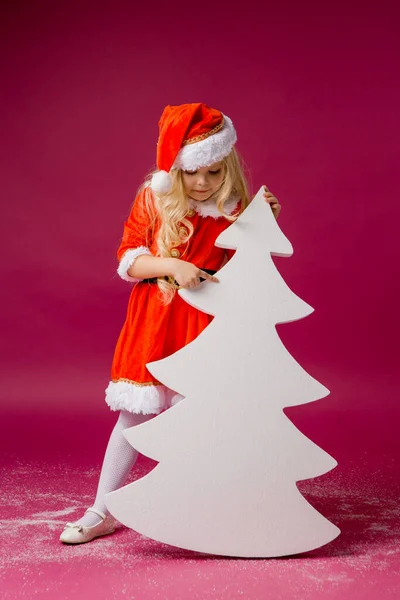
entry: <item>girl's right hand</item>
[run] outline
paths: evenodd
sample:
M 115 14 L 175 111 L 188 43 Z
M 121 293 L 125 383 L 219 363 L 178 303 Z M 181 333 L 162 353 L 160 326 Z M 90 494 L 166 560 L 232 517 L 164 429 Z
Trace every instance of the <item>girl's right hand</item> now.
M 199 286 L 201 282 L 200 278 L 215 282 L 219 281 L 216 277 L 204 272 L 195 265 L 189 262 L 178 259 L 174 259 L 173 269 L 172 270 L 171 275 L 182 288 L 194 288 Z

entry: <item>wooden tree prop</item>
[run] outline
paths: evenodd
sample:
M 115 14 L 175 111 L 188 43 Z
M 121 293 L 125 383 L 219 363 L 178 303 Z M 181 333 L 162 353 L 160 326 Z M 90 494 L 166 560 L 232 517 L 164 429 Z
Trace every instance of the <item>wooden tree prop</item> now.
M 335 539 L 340 531 L 309 504 L 298 490 L 295 482 L 322 475 L 336 466 L 336 461 L 298 430 L 283 412 L 284 408 L 314 401 L 325 397 L 330 392 L 306 372 L 286 350 L 276 331 L 276 324 L 294 321 L 307 316 L 314 310 L 290 290 L 274 265 L 271 256 L 292 256 L 292 246 L 279 228 L 261 189 L 244 213 L 217 238 L 216 246 L 237 250 L 234 256 L 218 273 L 219 283 L 204 282 L 195 290 L 179 290 L 180 294 L 189 304 L 216 317 L 197 339 L 171 356 L 148 365 L 150 372 L 161 382 L 185 397 L 181 402 L 149 421 L 125 431 L 126 438 L 137 450 L 159 463 L 148 475 L 106 496 L 106 503 L 111 513 L 125 525 L 153 539 L 183 548 L 213 554 L 241 557 L 270 557 L 294 554 L 317 548 Z

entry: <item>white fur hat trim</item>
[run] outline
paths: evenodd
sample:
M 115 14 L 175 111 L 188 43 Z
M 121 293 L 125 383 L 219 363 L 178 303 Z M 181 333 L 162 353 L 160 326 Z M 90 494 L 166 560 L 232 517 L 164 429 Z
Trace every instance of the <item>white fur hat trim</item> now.
M 231 151 L 233 146 L 237 140 L 236 131 L 230 118 L 224 115 L 224 125 L 220 131 L 198 142 L 183 146 L 179 152 L 172 168 L 193 171 L 201 167 L 209 166 L 225 158 Z

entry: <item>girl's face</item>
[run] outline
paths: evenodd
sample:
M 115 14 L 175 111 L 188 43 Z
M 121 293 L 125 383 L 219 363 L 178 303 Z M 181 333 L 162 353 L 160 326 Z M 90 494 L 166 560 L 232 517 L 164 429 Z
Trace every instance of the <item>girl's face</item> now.
M 183 181 L 186 193 L 191 198 L 197 201 L 204 201 L 208 199 L 216 192 L 217 192 L 223 181 L 225 174 L 225 167 L 222 160 L 207 167 L 202 167 L 195 171 L 183 171 Z

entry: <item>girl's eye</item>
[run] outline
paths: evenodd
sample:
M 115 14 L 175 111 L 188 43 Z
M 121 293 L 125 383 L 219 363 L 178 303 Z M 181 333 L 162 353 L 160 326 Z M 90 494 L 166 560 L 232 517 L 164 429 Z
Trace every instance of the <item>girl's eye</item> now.
M 197 171 L 185 171 L 185 174 L 188 175 L 193 175 L 197 173 Z
M 215 171 L 210 171 L 208 172 L 212 175 L 216 175 L 220 173 L 221 169 L 219 169 Z

